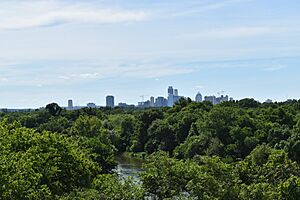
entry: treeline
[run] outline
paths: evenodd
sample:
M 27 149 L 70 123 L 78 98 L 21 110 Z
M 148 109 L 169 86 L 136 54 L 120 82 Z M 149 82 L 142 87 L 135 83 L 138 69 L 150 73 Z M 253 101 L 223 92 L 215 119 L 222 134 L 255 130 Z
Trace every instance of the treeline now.
M 219 105 L 213 105 L 208 102 L 198 103 L 182 99 L 174 107 L 157 109 L 134 109 L 108 108 L 94 109 L 88 108 L 72 111 L 64 110 L 55 103 L 47 105 L 45 109 L 22 113 L 1 113 L 0 134 L 0 194 L 1 199 L 141 199 L 145 198 L 160 199 L 285 199 L 299 199 L 300 195 L 300 101 L 262 104 L 252 99 L 226 102 Z M 140 175 L 141 183 L 137 184 L 131 180 L 121 180 L 114 172 L 116 154 L 124 152 L 147 155 L 144 167 L 145 171 Z

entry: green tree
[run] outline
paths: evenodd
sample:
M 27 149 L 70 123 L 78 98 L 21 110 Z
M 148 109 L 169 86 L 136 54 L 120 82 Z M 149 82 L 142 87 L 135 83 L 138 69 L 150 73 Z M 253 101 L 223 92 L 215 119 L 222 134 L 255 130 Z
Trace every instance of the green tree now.
M 61 195 L 70 192 L 74 189 L 90 186 L 92 178 L 99 170 L 96 165 L 90 158 L 87 151 L 83 150 L 76 141 L 54 133 L 46 132 L 39 133 L 31 129 L 23 128 L 19 126 L 15 127 L 2 122 L 0 126 L 0 181 L 2 185 L 0 188 L 0 195 L 1 199 L 53 199 L 55 195 Z
M 62 108 L 56 103 L 50 103 L 52 104 L 48 104 L 46 107 L 46 111 L 47 109 L 48 111 L 52 116 L 56 116 L 60 115 L 61 111 L 62 113 Z

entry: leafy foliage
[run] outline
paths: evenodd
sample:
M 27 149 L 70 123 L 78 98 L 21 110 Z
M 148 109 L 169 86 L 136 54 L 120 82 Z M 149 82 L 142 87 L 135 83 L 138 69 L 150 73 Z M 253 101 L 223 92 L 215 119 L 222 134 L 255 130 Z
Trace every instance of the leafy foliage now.
M 197 103 L 187 99 L 181 99 L 172 108 L 148 109 L 140 109 L 102 108 L 98 109 L 88 108 L 72 111 L 65 110 L 54 103 L 47 105 L 45 109 L 20 113 L 0 113 L 0 199 L 152 199 L 293 199 L 299 199 L 300 191 L 299 165 L 300 161 L 300 101 L 262 104 L 252 99 L 226 102 L 219 105 L 213 105 L 209 102 Z M 145 158 L 144 172 L 140 176 L 140 182 L 118 177 L 114 170 L 116 163 L 115 155 L 127 151 Z

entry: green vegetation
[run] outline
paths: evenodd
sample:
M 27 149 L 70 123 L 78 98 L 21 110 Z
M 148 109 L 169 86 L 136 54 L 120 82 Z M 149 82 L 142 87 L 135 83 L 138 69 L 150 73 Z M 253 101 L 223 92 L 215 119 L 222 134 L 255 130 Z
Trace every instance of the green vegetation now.
M 300 196 L 300 101 L 263 104 L 250 99 L 233 102 L 227 102 L 214 106 L 208 102 L 198 103 L 182 99 L 172 108 L 150 109 L 110 109 L 106 108 L 96 109 L 87 108 L 74 111 L 64 110 L 54 103 L 47 105 L 45 109 L 22 113 L 0 113 L 0 199 L 150 199 L 286 199 L 297 200 Z M 140 176 L 141 182 L 137 183 L 131 179 L 121 179 L 113 170 L 116 166 L 116 155 L 123 152 L 145 158 L 144 169 Z

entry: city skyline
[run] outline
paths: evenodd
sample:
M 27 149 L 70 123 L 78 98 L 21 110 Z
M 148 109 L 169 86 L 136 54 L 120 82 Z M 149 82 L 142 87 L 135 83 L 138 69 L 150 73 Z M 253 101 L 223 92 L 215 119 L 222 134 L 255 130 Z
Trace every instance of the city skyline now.
M 199 90 L 192 96 L 179 95 L 179 90 L 170 85 L 165 88 L 165 94 L 161 95 L 142 95 L 138 97 L 134 103 L 119 100 L 123 97 L 118 97 L 111 93 L 107 94 L 101 100 L 97 100 L 89 98 L 90 100 L 86 102 L 79 104 L 77 99 L 69 98 L 65 99 L 62 103 L 58 102 L 50 101 L 43 105 L 36 107 L 0 107 L 0 109 L 10 109 L 14 110 L 23 109 L 35 109 L 44 107 L 50 103 L 57 103 L 61 106 L 69 110 L 78 109 L 85 107 L 95 108 L 102 107 L 112 107 L 110 108 L 119 107 L 144 107 L 143 104 L 146 103 L 152 103 L 153 98 L 153 106 L 144 106 L 147 107 L 171 107 L 181 98 L 190 98 L 192 101 L 199 102 L 209 101 L 214 104 L 218 104 L 224 101 L 239 100 L 247 98 L 253 99 L 261 103 L 284 102 L 290 100 L 296 100 L 292 98 L 283 99 L 282 101 L 278 101 L 270 98 L 267 98 L 262 101 L 253 97 L 246 97 L 238 99 L 234 98 L 235 97 L 230 96 L 223 91 L 208 94 L 200 91 L 202 90 Z M 158 98 L 162 98 L 166 101 L 164 106 L 157 106 L 156 102 Z M 172 99 L 172 103 L 170 105 L 170 89 L 172 89 L 174 93 L 177 97 L 176 100 Z M 200 94 L 201 98 L 198 98 Z
M 105 106 L 105 96 L 112 93 L 116 98 L 116 102 L 136 103 L 140 96 L 161 96 L 165 94 L 164 86 L 175 85 L 182 95 L 193 97 L 199 91 L 211 95 L 223 91 L 237 99 L 250 97 L 262 102 L 268 99 L 283 101 L 287 99 L 300 99 L 300 36 L 300 4 L 298 0 L 205 0 L 201 1 L 193 0 L 179 1 L 181 0 L 152 1 L 134 0 L 122 1 L 88 0 L 84 1 L 74 0 L 0 1 L 0 56 L 0 108 L 33 108 L 45 106 L 48 102 L 56 102 L 61 105 L 65 105 L 68 99 L 72 98 L 74 105 L 84 105 L 93 101 Z
M 98 104 L 95 102 L 91 103 L 90 101 L 87 105 L 73 105 L 73 99 L 68 99 L 66 109 L 70 110 L 79 109 L 85 107 L 95 108 L 104 107 L 112 107 L 110 108 L 119 107 L 123 108 L 136 107 L 144 108 L 159 107 L 171 107 L 181 98 L 185 98 L 185 99 L 189 98 L 193 101 L 197 102 L 201 102 L 208 101 L 215 105 L 224 102 L 236 100 L 242 100 L 240 99 L 235 99 L 224 93 L 225 91 L 218 92 L 216 96 L 215 94 L 210 95 L 202 93 L 199 90 L 194 97 L 188 96 L 180 96 L 178 89 L 173 88 L 173 86 L 168 86 L 166 96 L 150 96 L 148 99 L 141 95 L 142 101 L 138 101 L 134 104 L 129 103 L 120 101 L 115 101 L 115 96 L 111 94 L 110 95 L 106 95 L 105 100 L 105 105 Z M 265 99 L 262 103 L 271 103 L 276 102 L 271 99 Z M 250 97 L 249 98 L 259 101 L 260 100 Z M 287 99 L 284 101 L 295 100 L 293 99 Z

